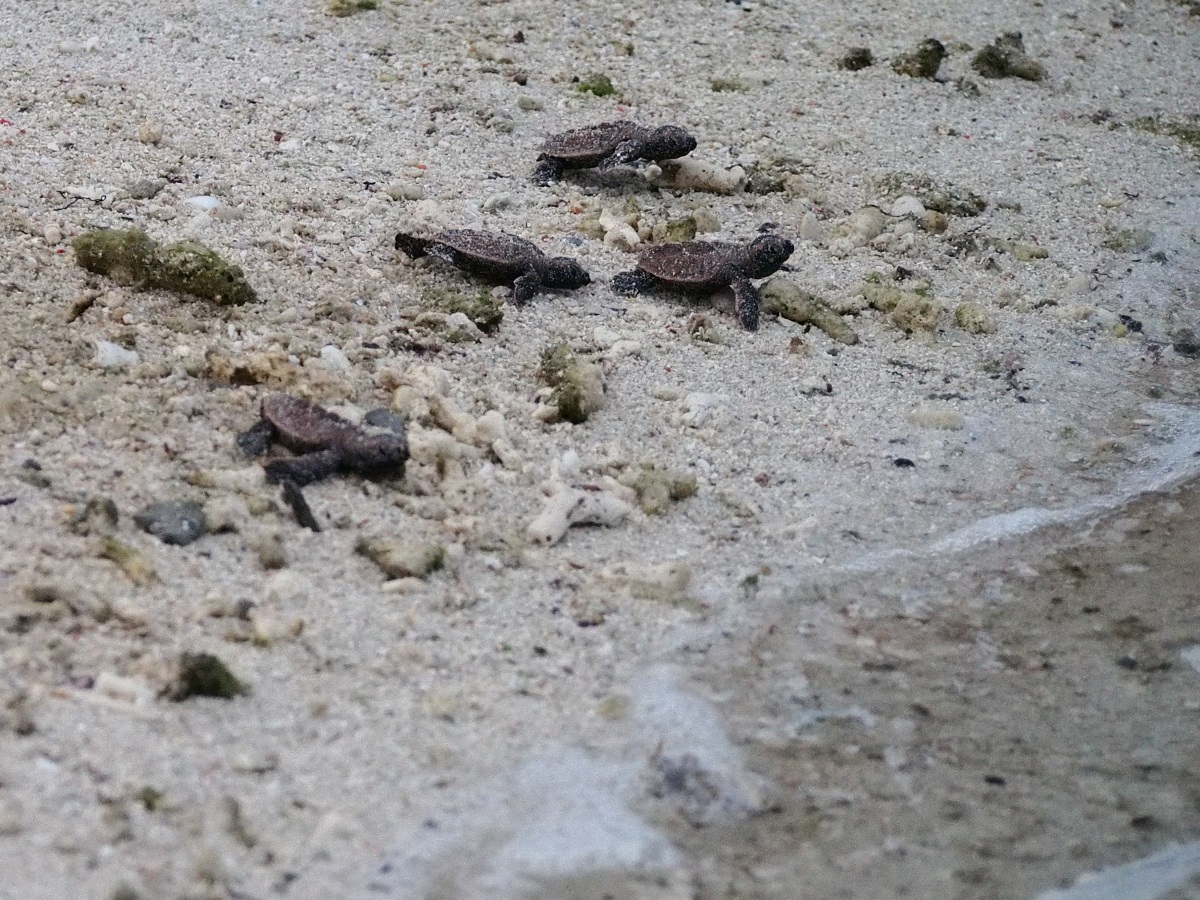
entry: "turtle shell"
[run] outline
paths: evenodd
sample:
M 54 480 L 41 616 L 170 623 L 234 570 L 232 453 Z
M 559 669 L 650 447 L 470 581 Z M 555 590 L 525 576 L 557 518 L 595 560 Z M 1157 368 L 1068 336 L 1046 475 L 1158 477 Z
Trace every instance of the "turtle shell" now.
M 729 281 L 726 269 L 737 246 L 722 242 L 695 241 L 656 246 L 643 251 L 638 257 L 638 268 L 643 271 L 666 283 L 683 286 L 727 285 Z
M 472 230 L 448 230 L 437 235 L 432 241 L 446 245 L 459 254 L 483 266 L 498 268 L 513 267 L 523 270 L 530 258 L 544 255 L 541 250 L 528 240 L 502 232 L 488 232 Z
M 261 406 L 262 419 L 274 429 L 276 440 L 295 452 L 305 453 L 323 449 L 343 443 L 357 435 L 358 431 L 351 423 L 315 404 L 291 395 L 279 393 L 271 395 L 264 399 Z
M 634 136 L 638 129 L 636 125 L 629 122 L 619 121 L 585 127 L 550 136 L 546 140 L 541 150 L 542 157 L 556 159 L 577 164 L 581 167 L 596 164 L 614 152 L 620 143 Z

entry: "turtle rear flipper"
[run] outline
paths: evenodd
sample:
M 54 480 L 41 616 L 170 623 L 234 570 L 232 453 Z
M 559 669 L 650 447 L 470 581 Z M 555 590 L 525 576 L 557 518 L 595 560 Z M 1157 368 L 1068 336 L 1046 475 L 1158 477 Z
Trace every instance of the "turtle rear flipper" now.
M 749 331 L 757 331 L 759 324 L 760 296 L 758 290 L 748 278 L 733 278 L 730 283 L 734 292 L 735 308 L 739 320 L 745 329 Z
M 426 255 L 427 249 L 430 242 L 428 240 L 404 233 L 397 233 L 395 240 L 395 248 L 401 250 L 412 259 L 416 259 Z
M 520 276 L 513 282 L 513 302 L 518 305 L 523 305 L 532 299 L 542 288 L 542 280 L 537 273 L 531 272 Z
M 237 446 L 245 456 L 253 458 L 264 455 L 268 449 L 275 436 L 275 430 L 271 423 L 265 420 L 261 420 L 252 427 L 236 435 Z
M 643 157 L 645 141 L 638 139 L 629 139 L 621 142 L 610 155 L 601 161 L 598 168 L 602 172 L 607 172 L 617 166 L 633 162 Z

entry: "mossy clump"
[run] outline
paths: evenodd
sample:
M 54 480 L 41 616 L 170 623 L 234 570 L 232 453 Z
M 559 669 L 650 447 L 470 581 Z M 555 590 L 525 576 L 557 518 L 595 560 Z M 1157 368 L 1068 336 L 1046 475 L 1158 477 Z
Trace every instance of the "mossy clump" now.
M 201 244 L 189 241 L 163 246 L 159 245 L 139 229 L 101 229 L 80 235 L 73 243 L 78 264 L 90 272 L 108 277 L 120 284 L 140 289 L 162 289 L 206 299 L 221 305 L 238 305 L 258 299 L 239 266 L 227 262 L 214 252 Z
M 490 291 L 485 289 L 474 293 L 468 293 L 456 291 L 432 292 L 425 296 L 427 305 L 448 314 L 463 313 L 484 333 L 493 334 L 498 330 L 503 318 L 503 303 L 492 295 Z
M 891 320 L 896 327 L 908 334 L 920 331 L 933 331 L 937 326 L 942 311 L 940 305 L 930 298 L 914 295 L 910 295 L 901 298 L 891 312 Z
M 575 86 L 575 90 L 582 93 L 590 93 L 598 97 L 605 97 L 615 95 L 617 90 L 609 76 L 599 72 L 594 72 L 581 77 Z
M 1045 67 L 1025 54 L 1021 32 L 1007 32 L 999 37 L 991 44 L 978 51 L 972 59 L 972 67 L 983 77 L 991 79 L 1014 77 L 1032 81 L 1042 81 L 1046 76 Z
M 374 10 L 378 8 L 377 0 L 328 0 L 326 7 L 326 14 L 336 17 L 348 17 L 360 12 Z
M 996 325 L 982 305 L 974 302 L 963 302 L 956 307 L 954 317 L 956 324 L 965 331 L 972 334 L 984 334 L 996 332 Z
M 170 694 L 172 700 L 179 702 L 195 697 L 209 697 L 223 699 L 231 699 L 248 691 L 237 677 L 233 675 L 221 660 L 211 653 L 185 653 L 181 655 L 178 675 Z
M 928 282 L 914 282 L 911 288 L 905 289 L 886 282 L 875 272 L 865 278 L 860 290 L 872 308 L 888 313 L 894 325 L 907 333 L 919 331 L 931 331 L 936 328 L 942 311 L 940 304 L 933 298 Z
M 1200 151 L 1200 116 L 1192 116 L 1185 119 L 1164 120 L 1160 118 L 1148 117 L 1138 118 L 1132 123 L 1134 128 L 1148 133 L 1166 135 L 1174 138 L 1193 151 Z
M 915 196 L 926 209 L 944 214 L 965 217 L 976 217 L 986 209 L 987 201 L 976 193 L 948 184 L 937 183 L 927 176 L 901 172 L 888 174 L 874 180 L 875 190 L 883 196 L 892 199 L 907 195 Z
M 927 38 L 918 45 L 912 52 L 899 55 L 892 62 L 892 68 L 899 74 L 911 77 L 917 77 L 931 79 L 935 77 L 942 62 L 946 55 L 946 49 L 941 42 L 933 38 Z
M 664 515 L 671 502 L 677 502 L 695 495 L 697 491 L 697 481 L 694 475 L 658 469 L 651 466 L 645 466 L 632 477 L 620 479 L 626 486 L 633 488 L 643 511 L 649 515 Z
M 446 554 L 445 548 L 438 543 L 405 541 L 392 538 L 362 538 L 356 544 L 355 551 L 373 561 L 388 578 L 414 577 L 425 578 L 444 567 Z
M 812 325 L 823 331 L 832 339 L 847 345 L 858 344 L 859 337 L 849 325 L 818 296 L 803 290 L 788 279 L 777 276 L 769 280 L 761 290 L 763 313 L 781 316 L 800 325 Z
M 553 389 L 550 402 L 556 407 L 560 418 L 574 424 L 581 424 L 602 407 L 604 402 L 604 386 L 602 374 L 596 365 L 580 360 L 566 345 L 555 345 L 545 350 L 542 355 L 539 374 Z
M 871 66 L 874 62 L 873 54 L 869 48 L 861 47 L 849 48 L 838 62 L 838 68 L 848 71 L 857 71 Z

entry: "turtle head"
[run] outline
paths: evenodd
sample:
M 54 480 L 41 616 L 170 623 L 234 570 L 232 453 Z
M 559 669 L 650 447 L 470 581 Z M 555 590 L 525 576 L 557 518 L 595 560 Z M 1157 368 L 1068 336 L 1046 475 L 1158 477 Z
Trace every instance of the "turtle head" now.
M 744 259 L 739 267 L 748 277 L 755 278 L 767 277 L 779 269 L 795 250 L 792 242 L 776 234 L 764 234 L 752 241 L 744 252 Z
M 542 283 L 551 288 L 574 289 L 588 285 L 591 281 L 589 273 L 576 261 L 567 257 L 553 257 L 546 260 L 541 273 Z
M 681 127 L 672 125 L 664 125 L 653 130 L 645 143 L 645 149 L 642 155 L 647 159 L 660 160 L 674 159 L 685 156 L 696 148 L 697 143 L 694 137 Z

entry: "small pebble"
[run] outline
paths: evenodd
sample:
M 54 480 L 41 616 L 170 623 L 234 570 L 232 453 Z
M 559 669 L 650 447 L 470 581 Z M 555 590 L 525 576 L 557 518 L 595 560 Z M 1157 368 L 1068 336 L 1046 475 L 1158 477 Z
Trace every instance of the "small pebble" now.
M 124 369 L 138 364 L 139 356 L 136 351 L 127 349 L 110 341 L 98 340 L 96 344 L 96 351 L 93 362 L 102 368 L 108 370 Z
M 965 417 L 958 411 L 952 409 L 924 406 L 913 410 L 908 417 L 912 424 L 922 427 L 947 430 L 960 430 L 965 427 Z
M 444 567 L 446 552 L 442 545 L 434 543 L 406 541 L 394 538 L 364 538 L 357 543 L 355 549 L 376 564 L 389 579 L 408 577 L 423 578 Z
M 153 121 L 145 121 L 138 126 L 137 137 L 139 142 L 149 144 L 156 145 L 161 142 L 164 134 L 164 127 L 161 122 Z
M 134 515 L 134 522 L 145 531 L 156 536 L 165 543 L 180 546 L 186 546 L 200 537 L 207 531 L 207 525 L 203 509 L 200 504 L 193 501 L 172 502 L 168 501 L 151 504 Z
M 329 369 L 335 371 L 348 371 L 351 367 L 351 363 L 342 350 L 333 345 L 325 345 L 320 352 L 320 358 L 323 364 Z
M 171 690 L 171 699 L 179 703 L 194 697 L 209 697 L 223 699 L 231 699 L 246 692 L 245 688 L 218 657 L 208 653 L 192 653 L 184 652 L 180 659 L 178 676 Z
M 385 193 L 393 200 L 419 201 L 425 199 L 425 190 L 419 185 L 412 181 L 404 179 L 396 179 L 389 183 L 385 189 Z
M 918 198 L 908 195 L 898 198 L 893 204 L 890 213 L 893 217 L 905 217 L 920 218 L 926 211 L 924 206 Z

